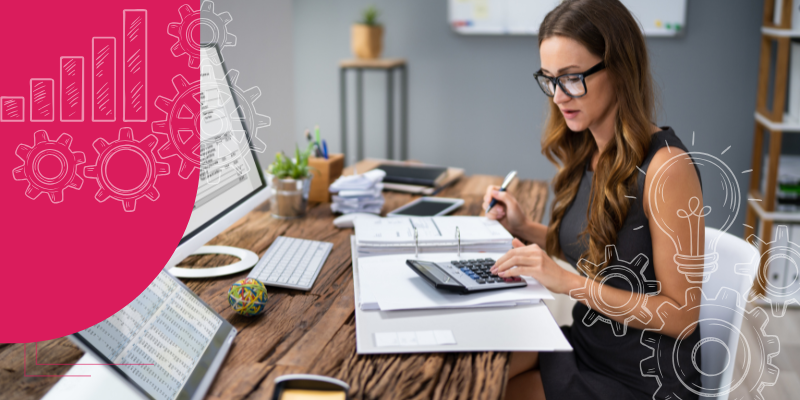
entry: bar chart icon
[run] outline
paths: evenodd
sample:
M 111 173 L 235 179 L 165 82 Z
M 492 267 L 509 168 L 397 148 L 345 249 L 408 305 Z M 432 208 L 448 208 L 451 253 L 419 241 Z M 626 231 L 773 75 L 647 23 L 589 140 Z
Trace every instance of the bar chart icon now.
M 0 122 L 24 122 L 24 97 L 10 96 L 0 97 Z
M 67 56 L 61 57 L 60 80 L 60 116 L 62 122 L 84 122 L 84 57 L 80 56 Z
M 116 38 L 112 37 L 94 37 L 92 41 L 92 122 L 112 122 L 116 120 Z
M 30 80 L 30 122 L 54 122 L 54 80 L 47 78 L 34 78 Z
M 122 58 L 123 66 L 123 122 L 147 122 L 147 62 L 148 58 L 147 51 L 147 10 L 133 9 L 123 10 L 123 54 Z

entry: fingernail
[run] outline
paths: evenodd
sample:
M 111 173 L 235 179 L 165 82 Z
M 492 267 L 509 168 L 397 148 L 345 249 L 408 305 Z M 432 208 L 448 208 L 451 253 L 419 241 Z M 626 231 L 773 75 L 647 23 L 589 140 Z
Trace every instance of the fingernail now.
M 504 272 L 500 272 L 502 273 L 496 274 L 501 277 L 505 277 L 506 273 Z

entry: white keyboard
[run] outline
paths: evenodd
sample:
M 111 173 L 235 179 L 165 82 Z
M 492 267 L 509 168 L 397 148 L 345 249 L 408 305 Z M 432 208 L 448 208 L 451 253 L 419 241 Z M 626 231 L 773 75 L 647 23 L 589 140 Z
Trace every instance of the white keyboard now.
M 248 277 L 257 279 L 266 285 L 295 289 L 310 290 L 320 270 L 332 248 L 333 244 L 328 242 L 315 241 L 279 236 L 274 242 L 252 270 Z

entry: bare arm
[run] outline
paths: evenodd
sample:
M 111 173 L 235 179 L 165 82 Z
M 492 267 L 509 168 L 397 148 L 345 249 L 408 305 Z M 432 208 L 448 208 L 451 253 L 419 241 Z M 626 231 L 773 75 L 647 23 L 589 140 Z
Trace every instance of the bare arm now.
M 695 243 L 704 243 L 704 222 L 702 218 L 690 224 L 680 211 L 687 210 L 691 199 L 696 198 L 702 209 L 702 193 L 697 175 L 692 165 L 687 163 L 666 163 L 679 152 L 662 149 L 656 155 L 651 163 L 649 170 L 653 172 L 646 177 L 644 202 L 653 244 L 653 259 L 648 261 L 652 264 L 661 289 L 660 294 L 652 296 L 618 289 L 563 270 L 537 245 L 523 246 L 521 242 L 515 241 L 514 248 L 498 260 L 493 270 L 503 276 L 529 275 L 535 278 L 551 291 L 570 295 L 594 310 L 600 311 L 611 308 L 621 311 L 618 315 L 606 315 L 613 320 L 640 329 L 662 329 L 660 318 L 650 318 L 662 304 L 669 302 L 679 309 L 660 332 L 671 337 L 676 337 L 699 319 L 699 310 L 693 305 L 701 299 L 691 298 L 687 300 L 685 294 L 688 289 L 700 284 L 689 282 L 685 276 L 679 272 L 674 257 L 678 252 L 670 236 L 660 230 L 654 218 L 661 218 L 662 226 L 665 221 L 674 231 L 673 236 L 684 238 L 693 237 Z M 671 182 L 681 182 L 670 186 L 671 193 L 665 193 L 659 206 L 658 215 L 651 215 L 647 206 L 649 199 L 647 195 L 650 182 L 657 169 L 668 166 L 663 175 Z M 703 246 L 699 246 L 698 255 L 703 256 Z M 699 229 L 701 237 L 692 236 Z M 684 307 L 687 301 L 691 303 L 689 307 Z
M 545 247 L 547 226 L 530 220 L 523 212 L 513 195 L 507 192 L 500 192 L 498 186 L 489 186 L 485 194 L 482 207 L 485 211 L 493 198 L 499 202 L 486 214 L 486 218 L 497 220 L 513 235 L 531 243 L 537 244 L 542 247 Z

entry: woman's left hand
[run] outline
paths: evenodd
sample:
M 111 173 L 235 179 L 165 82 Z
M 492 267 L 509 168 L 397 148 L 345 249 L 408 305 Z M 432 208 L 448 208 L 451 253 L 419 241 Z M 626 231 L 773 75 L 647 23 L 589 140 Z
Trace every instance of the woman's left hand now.
M 558 265 L 536 244 L 525 246 L 522 242 L 515 238 L 512 243 L 513 249 L 498 259 L 491 269 L 492 273 L 496 273 L 501 277 L 510 277 L 523 275 L 533 277 L 550 291 L 557 293 L 567 293 L 575 287 L 574 279 L 581 276 L 566 271 Z

